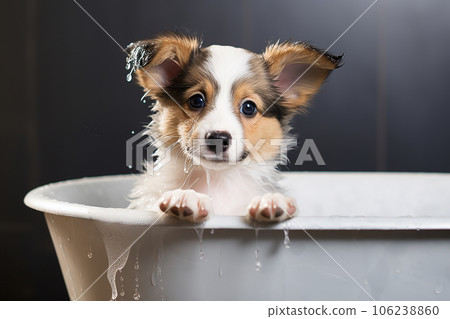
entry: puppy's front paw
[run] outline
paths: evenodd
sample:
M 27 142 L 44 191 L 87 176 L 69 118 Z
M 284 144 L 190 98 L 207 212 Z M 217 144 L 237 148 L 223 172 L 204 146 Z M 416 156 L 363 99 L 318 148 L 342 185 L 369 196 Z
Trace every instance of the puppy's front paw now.
M 250 203 L 248 207 L 248 213 L 251 218 L 258 221 L 263 222 L 280 222 L 295 216 L 296 214 L 296 207 L 295 200 L 292 198 L 279 193 L 270 193 L 262 196 L 258 196 L 253 198 Z
M 207 195 L 196 192 L 192 190 L 184 190 L 178 189 L 164 193 L 158 203 L 162 212 L 168 213 L 182 220 L 185 220 L 196 223 L 204 221 L 213 213 L 211 200 Z

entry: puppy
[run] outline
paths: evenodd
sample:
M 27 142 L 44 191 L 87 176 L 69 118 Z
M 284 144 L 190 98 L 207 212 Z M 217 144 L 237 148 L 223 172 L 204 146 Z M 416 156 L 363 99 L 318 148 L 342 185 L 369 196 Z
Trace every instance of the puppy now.
M 180 219 L 195 222 L 202 222 L 214 213 L 221 215 L 246 215 L 251 219 L 263 222 L 279 222 L 296 215 L 296 204 L 294 199 L 283 195 L 279 185 L 279 176 L 275 166 L 285 159 L 286 141 L 289 133 L 289 121 L 295 113 L 303 110 L 333 69 L 339 66 L 341 58 L 326 53 L 305 43 L 279 42 L 268 46 L 262 54 L 256 54 L 241 48 L 215 45 L 202 48 L 199 38 L 172 33 L 167 33 L 152 39 L 130 44 L 127 49 L 127 69 L 131 71 L 127 78 L 130 82 L 132 73 L 149 97 L 155 100 L 153 115 L 147 133 L 157 147 L 155 163 L 147 163 L 147 172 L 142 174 L 129 196 L 131 201 L 130 208 L 168 213 Z

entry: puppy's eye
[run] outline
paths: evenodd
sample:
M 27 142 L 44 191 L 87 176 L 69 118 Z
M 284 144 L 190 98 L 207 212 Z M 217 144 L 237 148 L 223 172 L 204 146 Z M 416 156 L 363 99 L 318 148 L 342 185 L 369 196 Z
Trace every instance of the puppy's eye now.
M 197 109 L 203 108 L 205 105 L 205 101 L 204 97 L 200 94 L 196 94 L 189 98 L 189 103 L 192 108 Z
M 243 114 L 250 117 L 251 116 L 255 115 L 256 111 L 257 111 L 256 104 L 252 101 L 246 100 L 248 101 L 244 101 L 241 106 L 240 111 Z

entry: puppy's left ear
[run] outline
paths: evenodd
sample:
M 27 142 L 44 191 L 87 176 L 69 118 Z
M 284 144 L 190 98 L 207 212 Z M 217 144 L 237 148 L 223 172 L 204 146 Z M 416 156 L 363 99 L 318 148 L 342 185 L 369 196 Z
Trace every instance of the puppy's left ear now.
M 309 45 L 304 43 L 299 43 L 285 42 L 283 43 L 276 43 L 268 46 L 262 56 L 274 81 L 279 93 L 283 95 L 282 103 L 287 107 L 293 110 L 302 106 L 306 106 L 310 100 L 318 91 L 325 79 L 327 78 L 331 71 L 338 67 L 342 57 L 333 56 Z

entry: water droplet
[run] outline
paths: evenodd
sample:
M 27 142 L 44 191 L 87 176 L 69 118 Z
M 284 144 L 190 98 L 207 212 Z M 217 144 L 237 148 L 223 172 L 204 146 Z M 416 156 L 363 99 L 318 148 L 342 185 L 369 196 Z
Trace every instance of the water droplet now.
M 150 276 L 152 286 L 157 287 L 157 282 L 158 280 L 159 282 L 158 273 L 159 275 L 158 268 L 160 268 L 159 263 L 158 265 L 158 260 L 156 260 L 153 266 L 153 268 L 152 272 L 151 277 Z
M 258 271 L 262 268 L 262 265 L 259 259 L 259 250 L 257 249 L 256 248 L 255 253 L 256 262 L 255 265 L 256 266 L 255 270 Z
M 285 228 L 287 229 L 284 229 L 284 244 L 285 248 L 290 248 L 290 242 L 289 233 L 289 229 Z
M 137 301 L 141 298 L 139 297 L 141 297 L 137 289 L 136 288 L 133 296 L 133 299 Z
M 262 267 L 262 265 L 259 259 L 259 251 L 258 247 L 259 233 L 259 229 L 257 228 L 255 228 L 255 254 L 256 264 L 255 262 L 256 267 L 256 271 L 259 271 Z
M 396 269 L 395 272 L 396 274 L 400 274 L 400 269 Z
M 133 167 L 130 165 L 127 167 L 130 169 Z
M 121 275 L 120 275 L 119 279 L 120 283 L 120 287 L 119 294 L 122 298 L 125 295 L 124 286 L 123 287 L 124 279 L 122 275 Z M 121 271 L 120 273 L 121 274 Z
M 214 235 L 214 229 L 211 229 L 210 233 L 212 234 L 210 235 Z
M 67 241 L 70 241 L 70 239 L 71 238 L 67 237 Z
M 187 160 L 188 160 L 186 156 L 184 164 L 184 173 L 187 174 L 189 173 L 189 170 L 187 166 Z
M 131 72 L 130 74 L 127 74 L 126 79 L 128 82 L 131 82 L 132 78 Z
M 130 81 L 131 81 L 131 74 L 137 70 L 138 69 L 143 67 L 149 63 L 151 57 L 151 53 L 147 46 L 144 44 L 139 43 L 135 45 L 131 47 L 130 46 L 131 51 L 127 57 L 126 62 L 126 69 L 130 71 L 131 72 L 127 75 L 127 81 Z M 130 80 L 128 78 L 130 76 Z
M 416 231 L 420 231 L 422 229 L 418 228 L 417 227 Z
M 201 247 L 200 252 L 200 259 L 204 260 L 203 259 L 205 258 L 205 255 L 203 250 Z
M 87 255 L 90 260 L 93 256 L 92 251 L 92 232 L 90 232 L 89 250 Z
M 223 274 L 222 271 L 222 267 L 220 264 L 219 269 L 219 276 L 221 279 Z
M 443 286 L 441 285 L 439 285 L 435 288 L 434 293 L 438 295 L 438 294 L 442 293 L 443 289 Z
M 134 267 L 135 270 L 139 270 L 139 266 L 140 268 L 139 263 L 137 260 L 136 260 Z
M 200 259 L 204 260 L 205 256 L 203 249 L 203 244 L 202 240 L 204 229 L 204 223 L 202 223 L 197 226 L 194 226 L 194 230 L 196 231 L 198 238 L 200 242 Z
M 152 274 L 151 277 L 151 284 L 155 287 L 159 286 L 158 285 L 158 284 L 162 284 L 161 268 L 159 264 L 155 264 L 153 268 Z
M 364 279 L 363 283 L 366 285 L 370 284 L 369 283 L 367 279 Z
M 150 91 L 148 89 L 141 98 L 142 103 L 146 103 L 146 99 L 145 99 L 147 95 L 148 95 Z
M 135 134 L 135 131 L 131 131 L 131 134 Z

